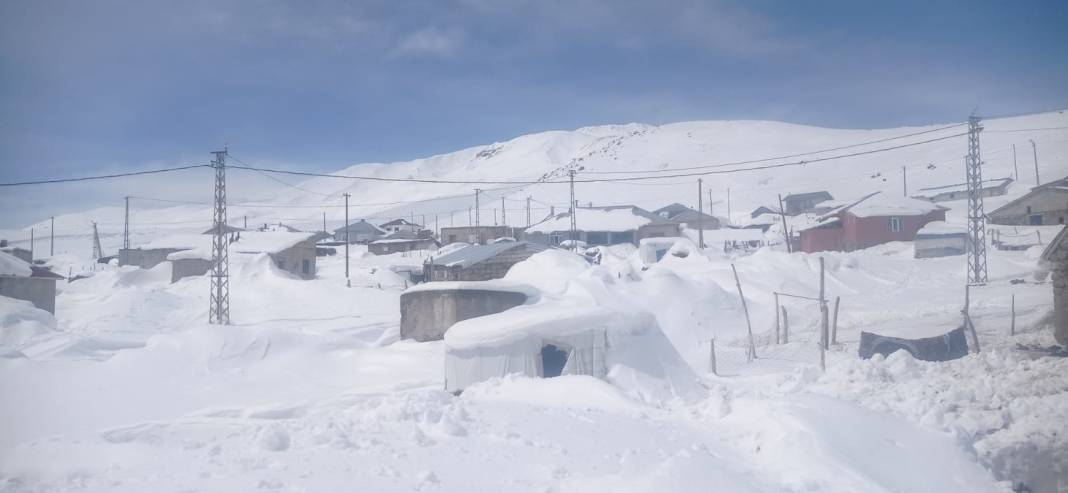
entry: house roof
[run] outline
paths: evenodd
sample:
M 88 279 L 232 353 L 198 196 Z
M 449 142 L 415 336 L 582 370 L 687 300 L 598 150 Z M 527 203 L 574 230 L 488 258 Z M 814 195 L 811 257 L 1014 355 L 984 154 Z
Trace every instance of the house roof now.
M 229 244 L 229 251 L 237 253 L 277 253 L 313 238 L 314 233 L 295 233 L 280 231 L 245 231 L 238 234 L 236 242 Z M 184 234 L 186 235 L 171 235 L 155 239 L 138 247 L 142 249 L 172 249 L 180 251 L 167 257 L 172 260 L 180 258 L 211 258 L 212 236 Z
M 437 258 L 433 258 L 433 264 L 452 267 L 457 266 L 463 269 L 481 262 L 507 251 L 514 249 L 523 249 L 536 252 L 547 250 L 548 246 L 526 242 L 502 242 L 483 245 L 472 245 L 459 249 Z
M 404 219 L 400 218 L 381 224 L 380 227 L 397 226 L 401 226 L 408 225 L 418 227 L 422 228 L 422 226 Z
M 904 216 L 921 216 L 937 210 L 946 210 L 946 208 L 925 200 L 875 192 L 855 201 L 835 208 L 823 216 L 821 220 L 838 214 L 847 212 L 857 217 Z
M 1043 251 L 1040 257 L 1042 261 L 1049 262 L 1062 262 L 1068 259 L 1068 227 L 1064 227 L 1060 231 Z
M 717 217 L 696 210 L 678 203 L 674 203 L 656 210 L 653 214 L 667 220 L 678 223 L 696 224 L 699 216 L 701 221 L 705 221 L 712 225 L 713 221 L 718 223 L 724 221 Z
M 0 276 L 30 277 L 32 274 L 31 264 L 6 252 L 0 251 Z
M 600 231 L 619 232 L 632 231 L 648 224 L 663 224 L 671 222 L 636 206 L 608 206 L 610 207 L 578 208 L 576 215 L 577 229 L 581 231 Z M 551 233 L 555 232 L 570 231 L 570 212 L 562 212 L 528 228 L 527 232 Z
M 359 221 L 354 223 L 350 223 L 347 228 L 349 233 L 362 233 L 385 234 L 386 232 L 373 224 L 368 222 L 364 218 Z M 342 226 L 334 230 L 334 233 L 343 233 L 346 231 L 346 227 Z
M 956 192 L 963 192 L 967 191 L 968 183 L 958 183 L 960 184 L 945 185 L 933 187 L 920 188 L 919 191 L 932 193 L 928 195 Z M 1000 178 L 1000 179 L 983 180 L 981 188 L 985 189 L 996 188 L 1002 188 L 1013 182 L 1012 178 Z
M 967 235 L 967 225 L 956 225 L 948 224 L 943 221 L 933 221 L 928 223 L 918 230 L 917 237 L 926 236 L 952 236 Z
M 1047 186 L 1048 184 L 1033 188 L 1033 189 L 1029 192 L 1001 206 L 987 214 L 988 216 L 997 214 L 1006 209 L 1014 206 L 1032 198 L 1041 193 L 1053 192 L 1056 193 L 1064 193 L 1068 192 L 1068 187 L 1056 186 Z
M 829 200 L 834 199 L 832 195 L 825 191 L 818 191 L 816 192 L 811 192 L 791 194 L 787 195 L 782 199 L 785 201 L 815 198 L 820 198 L 824 200 Z
M 243 228 L 238 227 L 227 224 L 225 227 L 225 232 L 228 233 L 240 232 L 245 231 Z M 213 234 L 215 230 L 214 226 L 200 234 L 208 235 L 209 234 Z

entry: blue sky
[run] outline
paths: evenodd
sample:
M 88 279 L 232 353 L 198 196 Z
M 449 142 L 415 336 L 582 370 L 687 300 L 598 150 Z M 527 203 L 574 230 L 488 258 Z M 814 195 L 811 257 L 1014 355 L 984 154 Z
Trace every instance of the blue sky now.
M 227 142 L 243 156 L 313 169 L 333 169 L 352 163 L 410 159 L 544 130 L 633 121 L 653 123 L 700 119 L 771 119 L 833 127 L 884 127 L 958 121 L 978 107 L 980 114 L 1035 112 L 1068 106 L 1068 2 L 666 1 L 593 0 L 551 1 L 502 0 L 382 1 L 66 1 L 0 2 L 0 178 L 13 179 L 62 176 L 207 159 L 207 153 Z

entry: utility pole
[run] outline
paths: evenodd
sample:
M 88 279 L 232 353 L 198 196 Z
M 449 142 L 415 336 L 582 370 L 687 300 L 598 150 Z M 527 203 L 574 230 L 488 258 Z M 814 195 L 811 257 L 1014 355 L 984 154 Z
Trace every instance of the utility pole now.
M 51 220 L 50 227 L 50 256 L 54 256 L 54 215 L 49 219 Z
M 247 222 L 247 215 L 243 215 L 243 229 L 247 230 L 248 229 Z
M 1037 147 L 1035 141 L 1029 139 L 1033 149 L 1033 155 L 1035 171 L 1036 186 L 1039 186 L 1040 184 L 1039 170 L 1037 156 Z
M 327 233 L 327 223 L 326 216 L 327 214 L 324 210 L 323 215 L 323 231 Z M 247 215 L 246 217 L 246 229 L 247 227 Z
M 349 201 L 350 193 L 344 193 L 343 195 L 345 202 L 345 217 L 344 221 L 345 243 L 345 274 L 347 287 L 351 287 L 351 282 L 349 278 L 350 271 L 349 262 L 350 239 L 349 222 Z
M 213 225 L 212 266 L 209 317 L 209 323 L 225 325 L 230 325 L 229 308 L 228 241 L 226 233 L 227 209 L 225 162 L 228 151 L 225 147 L 223 151 L 214 151 L 215 160 L 211 163 L 216 172 L 215 183 Z
M 730 188 L 727 188 L 727 212 L 728 222 L 733 222 L 733 218 L 732 213 L 730 195 Z
M 979 134 L 982 129 L 979 117 L 971 116 L 969 120 L 967 167 L 968 215 L 968 230 L 970 244 L 967 253 L 967 284 L 985 284 L 987 280 L 987 261 L 985 235 L 985 217 L 982 190 L 982 162 L 980 154 L 980 147 Z
M 507 225 L 505 209 L 505 198 L 503 195 L 501 198 L 501 223 L 502 227 Z
M 34 228 L 31 227 L 30 249 L 31 256 L 31 264 L 34 258 L 35 234 Z
M 435 213 L 434 216 L 435 233 L 435 237 L 440 237 L 440 231 L 438 219 L 438 213 Z
M 576 211 L 576 206 L 574 188 L 574 182 L 575 170 L 572 169 L 568 171 L 570 186 L 570 200 L 569 204 L 570 212 L 570 237 L 572 250 L 577 252 L 577 242 Z
M 792 253 L 792 247 L 790 241 L 790 233 L 787 227 L 785 210 L 783 204 L 781 194 L 778 194 L 778 199 L 780 207 L 779 213 L 781 218 L 783 231 L 784 239 L 786 245 L 786 249 L 788 253 Z
M 904 197 L 908 197 L 907 188 L 907 173 L 906 168 L 907 167 L 903 166 L 901 168 L 902 172 L 903 186 L 903 195 Z
M 703 231 L 703 191 L 702 187 L 703 181 L 700 177 L 697 181 L 698 185 L 698 208 L 697 225 L 699 233 L 699 248 L 703 248 L 705 247 Z
M 1017 181 L 1019 180 L 1018 170 L 1017 163 L 1017 157 L 1015 144 L 1012 144 L 1013 157 L 1014 169 L 1014 180 Z
M 476 188 L 475 191 L 475 226 L 476 244 L 482 244 L 482 237 L 480 225 L 480 189 Z
M 120 265 L 125 265 L 128 261 L 128 252 L 130 248 L 129 229 L 129 201 L 130 197 L 126 195 L 125 200 L 124 231 L 123 234 L 123 249 L 120 253 Z
M 497 218 L 497 209 L 495 208 L 493 208 L 493 222 L 494 226 L 497 226 L 498 225 Z
M 526 200 L 526 226 L 529 228 L 531 225 L 531 196 L 528 196 Z

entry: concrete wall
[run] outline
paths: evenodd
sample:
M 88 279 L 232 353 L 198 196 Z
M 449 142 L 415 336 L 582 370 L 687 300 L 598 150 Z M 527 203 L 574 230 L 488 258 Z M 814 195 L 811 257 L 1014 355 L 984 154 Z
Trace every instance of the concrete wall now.
M 991 223 L 1003 225 L 1051 225 L 1064 224 L 1068 219 L 1068 191 L 1053 187 L 1034 191 L 1030 196 L 988 214 Z M 1032 223 L 1032 217 L 1038 220 L 1040 224 Z
M 962 255 L 966 253 L 968 241 L 967 235 L 963 234 L 959 235 L 943 235 L 917 236 L 914 243 L 914 258 L 929 258 L 958 255 Z
M 281 269 L 305 279 L 311 279 L 315 278 L 316 272 L 316 250 L 315 243 L 312 238 L 280 252 L 268 254 L 274 263 Z
M 427 239 L 423 240 L 415 240 L 404 242 L 372 243 L 368 245 L 368 251 L 373 254 L 378 255 L 387 255 L 393 253 L 406 252 L 416 250 L 423 250 L 435 248 L 434 241 Z
M 517 263 L 525 260 L 537 252 L 517 245 L 517 247 L 500 253 L 495 256 L 463 269 L 458 266 L 450 267 L 438 264 L 426 264 L 424 270 L 425 278 L 429 281 L 482 281 L 503 278 L 509 269 Z M 428 270 L 432 267 L 432 271 Z
M 513 227 L 505 226 L 465 226 L 463 227 L 444 227 L 440 229 L 440 240 L 443 244 L 447 244 L 456 242 L 475 243 L 480 243 L 484 244 L 503 237 L 513 237 L 517 234 Z
M 47 278 L 0 276 L 0 296 L 4 296 L 31 302 L 38 308 L 55 314 L 56 280 Z
M 472 318 L 501 312 L 524 303 L 527 298 L 525 294 L 514 292 L 479 290 L 451 290 L 418 291 L 402 293 L 400 302 L 401 314 L 400 334 L 402 339 L 412 339 L 421 342 L 443 339 L 445 332 L 456 322 Z
M 120 249 L 119 253 L 120 265 L 130 265 L 137 266 L 144 269 L 149 269 L 167 260 L 167 256 L 175 252 L 182 251 L 182 249 L 175 248 L 143 249 Z
M 682 236 L 678 225 L 673 223 L 668 223 L 666 224 L 648 224 L 643 226 L 638 229 L 637 234 L 638 240 L 656 237 L 675 237 Z
M 187 259 L 180 259 L 171 261 L 172 265 L 172 271 L 171 282 L 173 283 L 183 278 L 187 277 L 202 276 L 208 273 L 211 269 L 211 261 L 206 259 L 189 258 Z

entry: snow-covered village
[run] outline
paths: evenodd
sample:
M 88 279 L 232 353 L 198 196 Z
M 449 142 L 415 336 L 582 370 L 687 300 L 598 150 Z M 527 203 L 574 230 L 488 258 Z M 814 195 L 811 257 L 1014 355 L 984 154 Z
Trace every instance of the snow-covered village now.
M 254 2 L 116 4 L 60 1 L 0 5 L 3 29 L 0 156 L 0 492 L 485 491 L 561 492 L 1068 492 L 1068 117 L 1068 7 L 1058 2 L 1034 2 L 1026 16 L 1007 4 L 783 5 L 724 2 L 433 3 L 425 4 Z M 952 59 L 974 48 L 965 24 L 990 37 L 989 59 Z

